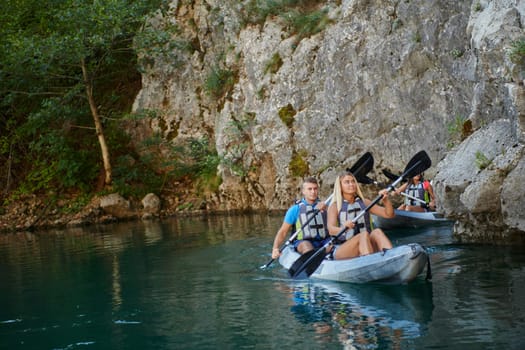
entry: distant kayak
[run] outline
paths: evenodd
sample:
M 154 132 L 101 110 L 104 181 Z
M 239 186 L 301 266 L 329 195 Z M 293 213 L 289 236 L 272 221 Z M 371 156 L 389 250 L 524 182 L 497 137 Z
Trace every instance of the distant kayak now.
M 394 217 L 388 219 L 373 215 L 372 214 L 374 226 L 384 229 L 407 228 L 417 228 L 434 225 L 451 224 L 454 222 L 446 218 L 442 214 L 435 212 L 419 212 L 400 210 L 396 209 Z
M 415 243 L 399 246 L 388 250 L 350 259 L 340 260 L 329 260 L 325 259 L 317 269 L 310 277 L 317 279 L 345 282 L 358 283 L 366 283 L 373 282 L 389 284 L 405 284 L 415 279 L 418 275 L 422 273 L 428 261 L 428 255 L 426 250 L 420 245 Z M 284 268 L 289 269 L 300 256 L 292 247 L 288 246 L 283 251 L 279 261 Z

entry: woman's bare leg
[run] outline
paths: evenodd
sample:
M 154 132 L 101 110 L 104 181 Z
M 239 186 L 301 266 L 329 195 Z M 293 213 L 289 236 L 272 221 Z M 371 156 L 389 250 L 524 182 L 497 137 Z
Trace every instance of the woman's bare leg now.
M 354 236 L 338 247 L 336 251 L 334 256 L 336 260 L 347 259 L 355 257 L 361 255 L 361 236 L 367 236 L 365 235 L 359 234 Z
M 370 235 L 370 240 L 374 249 L 374 251 L 381 251 L 384 249 L 390 249 L 393 247 L 391 241 L 381 229 L 377 228 L 372 231 Z
M 405 210 L 415 212 L 424 212 L 426 211 L 423 207 L 419 206 L 407 206 Z
M 369 235 L 368 232 L 363 232 L 357 235 L 359 239 L 359 255 L 367 255 L 373 253 L 373 246 Z

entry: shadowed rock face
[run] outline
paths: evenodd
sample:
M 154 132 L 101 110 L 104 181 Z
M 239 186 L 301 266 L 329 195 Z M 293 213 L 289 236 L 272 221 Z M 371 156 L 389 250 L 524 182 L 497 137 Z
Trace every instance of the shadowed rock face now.
M 440 210 L 458 221 L 455 231 L 461 240 L 506 241 L 520 237 L 525 229 L 524 215 L 520 204 L 525 203 L 523 194 L 524 90 L 524 64 L 511 61 L 508 53 L 514 41 L 521 38 L 525 1 L 331 1 L 319 2 L 319 10 L 326 9 L 328 24 L 318 33 L 298 40 L 280 16 L 269 16 L 264 23 L 247 23 L 241 19 L 242 5 L 237 0 L 190 2 L 173 1 L 171 13 L 155 19 L 154 26 L 167 21 L 179 25 L 178 39 L 193 43 L 193 51 L 173 51 L 178 63 L 157 57 L 143 75 L 143 88 L 135 100 L 134 110 L 156 109 L 159 117 L 136 124 L 130 132 L 137 141 L 159 131 L 167 141 L 176 142 L 189 137 L 210 137 L 222 158 L 229 160 L 218 168 L 223 180 L 218 196 L 208 199 L 214 209 L 285 209 L 298 197 L 301 177 L 307 173 L 320 179 L 322 197 L 328 196 L 337 173 L 353 163 L 366 151 L 373 152 L 377 171 L 371 175 L 381 182 L 380 169 L 384 167 L 401 172 L 408 161 L 418 150 L 425 149 L 433 160 L 433 167 L 424 174 L 434 180 Z M 234 83 L 222 96 L 214 96 L 204 89 L 206 79 L 216 66 L 233 73 Z M 244 171 L 233 171 L 231 163 Z
M 507 120 L 498 120 L 481 129 L 469 137 L 455 149 L 447 154 L 444 160 L 437 165 L 438 173 L 435 178 L 434 188 L 437 196 L 440 200 L 440 210 L 450 217 L 457 219 L 456 234 L 462 241 L 486 241 L 500 243 L 504 243 L 508 240 L 523 240 L 520 232 L 525 231 L 524 218 L 522 207 L 525 197 L 523 182 L 525 178 L 523 162 L 523 145 L 519 144 L 512 134 L 511 123 Z

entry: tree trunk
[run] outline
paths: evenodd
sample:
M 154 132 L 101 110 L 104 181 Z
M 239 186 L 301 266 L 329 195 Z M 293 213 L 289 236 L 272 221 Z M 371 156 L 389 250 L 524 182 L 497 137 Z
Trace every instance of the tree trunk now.
M 86 91 L 90 108 L 94 121 L 96 132 L 101 150 L 104 167 L 105 175 L 105 185 L 107 186 L 111 185 L 112 179 L 112 171 L 108 147 L 106 143 L 102 125 L 100 116 L 94 100 L 92 91 L 93 87 L 90 80 L 88 76 L 87 68 L 85 64 L 85 60 L 81 59 L 81 65 Z

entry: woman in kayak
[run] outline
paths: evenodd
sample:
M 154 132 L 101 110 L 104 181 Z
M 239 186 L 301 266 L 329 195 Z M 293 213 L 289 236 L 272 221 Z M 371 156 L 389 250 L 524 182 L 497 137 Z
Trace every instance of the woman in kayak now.
M 331 256 L 336 260 L 345 259 L 369 254 L 386 249 L 392 249 L 392 243 L 381 229 L 378 228 L 372 229 L 370 213 L 386 218 L 390 218 L 394 217 L 394 209 L 388 197 L 388 190 L 383 190 L 379 192 L 383 196 L 382 201 L 384 206 L 375 205 L 355 222 L 351 220 L 355 217 L 372 202 L 363 196 L 357 180 L 351 172 L 346 172 L 337 177 L 334 186 L 334 201 L 329 205 L 327 216 L 327 224 L 330 235 L 338 234 L 346 226 L 347 232 L 341 237 L 332 251 Z
M 432 186 L 428 180 L 424 180 L 423 174 L 418 174 L 412 178 L 406 183 L 399 187 L 395 192 L 398 194 L 405 194 L 405 202 L 397 209 L 417 212 L 435 211 L 435 198 Z

